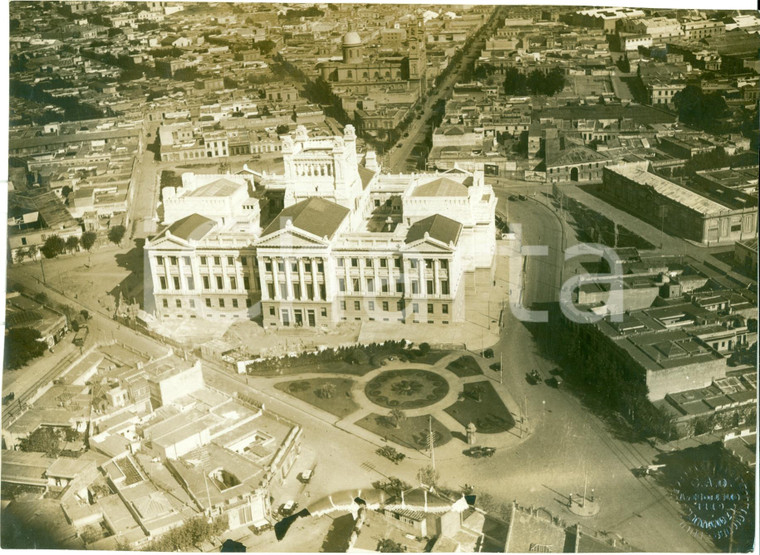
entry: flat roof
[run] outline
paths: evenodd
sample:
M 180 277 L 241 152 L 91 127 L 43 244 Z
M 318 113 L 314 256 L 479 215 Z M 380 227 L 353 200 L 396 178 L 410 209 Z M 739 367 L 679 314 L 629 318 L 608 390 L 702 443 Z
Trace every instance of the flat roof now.
M 616 165 L 614 166 L 607 166 L 607 170 L 627 178 L 640 185 L 652 188 L 658 194 L 701 214 L 706 216 L 719 215 L 732 209 L 707 198 L 701 195 L 636 166 L 624 165 Z

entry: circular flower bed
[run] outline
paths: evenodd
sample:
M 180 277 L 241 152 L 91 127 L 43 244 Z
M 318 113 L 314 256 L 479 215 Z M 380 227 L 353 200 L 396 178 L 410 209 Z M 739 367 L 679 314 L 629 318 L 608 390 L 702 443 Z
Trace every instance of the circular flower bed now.
M 443 399 L 449 391 L 449 385 L 445 378 L 433 372 L 422 370 L 389 370 L 382 373 L 369 381 L 365 387 L 366 396 L 374 403 L 386 408 L 410 409 L 419 408 L 431 405 Z

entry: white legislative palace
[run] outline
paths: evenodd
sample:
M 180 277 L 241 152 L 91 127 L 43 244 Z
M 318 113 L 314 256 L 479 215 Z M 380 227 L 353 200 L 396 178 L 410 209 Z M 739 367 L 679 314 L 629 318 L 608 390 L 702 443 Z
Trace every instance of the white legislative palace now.
M 477 268 L 491 268 L 495 249 L 495 194 L 480 172 L 470 173 L 455 168 L 444 173 L 383 174 L 374 152 L 358 155 L 354 127 L 347 125 L 342 137 L 309 137 L 305 128 L 299 126 L 294 137 L 282 137 L 284 174 L 269 175 L 248 171 L 235 175 L 183 175 L 181 187 L 163 189 L 164 229 L 146 243 L 157 318 L 202 318 L 207 320 L 260 317 L 265 327 L 331 325 L 344 320 L 365 320 L 448 324 L 465 319 L 464 274 Z

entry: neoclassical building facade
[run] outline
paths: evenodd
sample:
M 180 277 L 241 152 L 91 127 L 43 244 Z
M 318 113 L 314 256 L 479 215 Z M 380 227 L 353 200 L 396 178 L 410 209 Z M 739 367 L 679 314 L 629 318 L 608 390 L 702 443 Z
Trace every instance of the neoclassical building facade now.
M 494 222 L 496 198 L 490 186 L 484 184 L 482 172 L 471 173 L 456 169 L 443 173 L 411 174 L 382 174 L 374 153 L 357 154 L 355 130 L 349 124 L 341 137 L 310 137 L 302 126 L 293 137 L 283 137 L 283 174 L 183 176 L 183 186 L 164 195 L 165 228 L 145 244 L 157 318 L 201 318 L 211 320 L 259 317 L 265 327 L 330 326 L 342 321 L 365 320 L 448 324 L 465 319 L 464 272 L 492 267 L 496 234 Z M 282 210 L 261 224 L 260 198 L 270 206 L 274 198 L 282 199 Z

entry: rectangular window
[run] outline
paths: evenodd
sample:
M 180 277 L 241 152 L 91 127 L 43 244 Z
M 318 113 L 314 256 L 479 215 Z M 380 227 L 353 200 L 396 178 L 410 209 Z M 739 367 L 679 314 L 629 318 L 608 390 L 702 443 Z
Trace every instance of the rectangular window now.
M 190 257 L 186 256 L 183 256 L 183 264 L 187 266 L 189 266 L 191 265 L 191 261 Z
M 371 258 L 366 258 L 365 261 L 365 266 L 369 268 L 369 267 L 373 267 L 373 259 Z
M 219 256 L 215 256 L 214 259 L 214 264 L 217 265 L 221 265 L 221 258 Z
M 227 259 L 227 264 L 231 266 L 234 265 L 234 258 L 230 256 L 228 256 Z
M 275 316 L 275 306 L 274 308 L 273 306 L 269 308 L 269 313 L 271 316 Z
M 162 305 L 164 308 L 168 308 L 168 301 L 167 299 L 163 299 L 162 301 Z
M 246 256 L 242 256 L 241 258 L 241 262 L 243 266 L 246 266 L 247 264 L 247 258 Z
M 344 292 L 346 291 L 345 280 L 344 278 L 339 278 L 339 290 L 340 292 Z
M 354 267 L 358 267 L 358 258 L 351 258 L 351 266 Z
M 194 309 L 195 307 L 195 301 L 194 299 L 190 299 L 189 302 L 189 306 Z
M 431 259 L 425 259 L 425 265 L 426 269 L 432 269 L 433 267 L 433 260 Z
M 164 290 L 167 289 L 167 281 L 165 277 L 164 276 L 160 276 L 160 288 Z
M 157 255 L 156 260 L 157 265 L 162 266 L 163 266 L 164 262 L 164 260 L 163 256 L 158 256 Z
M 382 307 L 383 311 L 387 312 L 389 309 L 389 304 L 387 301 L 383 301 L 382 303 Z
M 178 262 L 178 260 L 176 256 L 171 256 L 170 259 L 170 263 L 172 266 L 176 266 Z
M 203 285 L 204 289 L 209 289 L 210 287 L 210 281 L 208 276 L 202 276 L 203 281 Z
M 413 295 L 419 294 L 419 284 L 418 280 L 412 280 L 411 284 L 412 292 Z
M 359 292 L 360 290 L 360 279 L 358 278 L 353 278 L 352 281 L 353 292 Z
M 440 261 L 440 268 L 443 269 L 448 269 L 448 260 L 444 259 L 443 259 L 441 260 Z
M 266 261 L 265 264 L 265 271 L 267 272 L 271 272 L 272 270 L 272 262 L 270 261 Z
M 177 308 L 181 308 L 182 306 L 181 301 L 180 299 L 176 299 L 176 306 Z
M 235 277 L 234 276 L 230 276 L 229 278 L 230 284 L 230 288 L 233 290 L 237 289 L 237 282 Z
M 433 280 L 427 280 L 426 282 L 427 294 L 430 295 L 434 294 L 434 287 Z
M 367 281 L 367 291 L 370 292 L 374 292 L 374 279 L 372 278 L 367 278 L 366 283 Z
M 311 273 L 312 269 L 312 265 L 310 261 L 306 261 L 304 264 L 304 271 L 307 273 Z
M 232 299 L 232 304 L 233 308 L 238 308 L 238 299 Z
M 441 306 L 443 315 L 444 314 L 448 314 L 449 312 L 449 305 L 447 304 L 442 304 Z
M 441 293 L 444 295 L 449 295 L 449 281 L 447 280 L 442 280 L 441 283 Z
M 434 311 L 434 306 L 432 303 L 428 303 L 427 308 L 427 310 L 428 314 L 432 314 Z
M 337 266 L 340 267 L 344 267 L 344 259 L 342 258 L 338 258 L 337 261 Z
M 375 309 L 374 301 L 368 301 L 368 310 L 370 311 L 374 311 Z
M 277 264 L 278 266 L 278 270 L 280 273 L 284 273 L 285 269 L 284 261 L 279 260 Z
M 274 284 L 272 283 L 267 283 L 268 293 L 269 299 L 274 298 L 275 289 L 274 288 Z
M 399 279 L 396 283 L 396 292 L 399 293 L 403 293 L 404 283 L 402 279 Z
M 323 317 L 327 317 L 327 309 L 323 307 L 322 309 L 321 307 L 321 316 Z
M 194 278 L 192 277 L 187 277 L 187 286 L 188 290 L 194 290 Z
M 252 306 L 252 300 L 249 298 L 247 298 L 246 301 L 246 307 L 249 308 Z
M 211 307 L 211 300 L 210 298 L 206 298 L 205 301 L 205 303 L 207 307 Z
M 400 258 L 395 258 L 394 260 L 394 264 L 396 268 L 401 268 L 402 264 L 402 259 Z
M 314 287 L 312 283 L 307 283 L 306 286 L 306 293 L 307 299 L 313 300 L 314 298 Z
M 354 308 L 356 311 L 360 311 L 361 309 L 361 302 L 359 301 L 354 301 Z
M 417 314 L 418 312 L 419 314 L 419 305 L 417 303 L 413 303 L 413 313 Z
M 411 259 L 410 261 L 410 265 L 411 269 L 417 269 L 418 265 L 418 261 L 415 259 Z
M 250 288 L 250 280 L 248 276 L 244 276 L 243 281 L 244 289 L 249 290 Z
M 296 299 L 300 299 L 301 297 L 301 287 L 300 283 L 293 283 L 293 290 L 294 298 Z
M 175 291 L 180 289 L 180 278 L 177 276 L 173 276 L 173 283 Z
M 320 262 L 317 264 L 317 268 L 318 272 L 323 273 L 324 271 L 324 266 L 323 262 Z
M 340 301 L 340 306 L 341 310 L 345 311 L 346 309 L 346 301 Z
M 222 276 L 216 276 L 216 281 L 217 289 L 221 290 L 222 288 L 223 290 L 223 280 Z
M 386 278 L 381 278 L 381 289 L 382 293 L 387 293 L 389 292 L 388 281 Z
M 298 262 L 296 261 L 291 261 L 291 272 L 294 273 L 298 273 Z
M 220 308 L 224 308 L 225 307 L 225 303 L 223 298 L 220 298 L 219 301 L 219 306 Z

